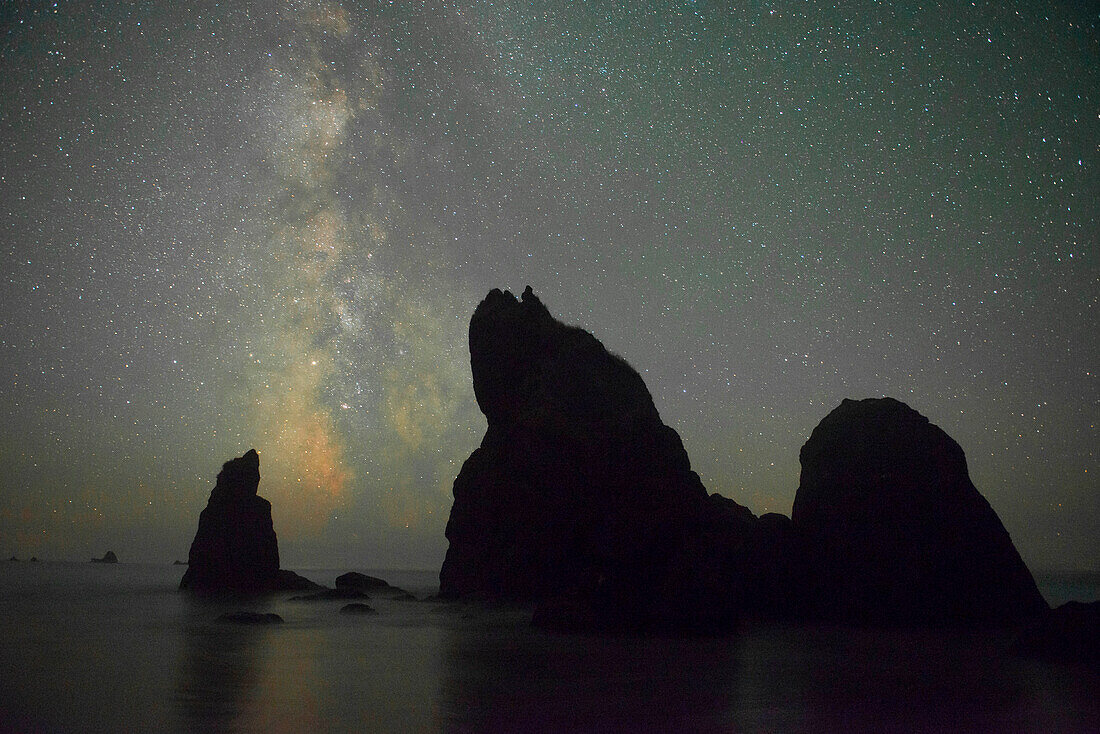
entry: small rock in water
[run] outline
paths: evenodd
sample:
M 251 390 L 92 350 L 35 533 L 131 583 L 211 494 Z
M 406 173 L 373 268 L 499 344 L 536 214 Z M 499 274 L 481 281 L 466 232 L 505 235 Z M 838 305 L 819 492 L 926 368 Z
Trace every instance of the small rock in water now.
M 344 614 L 357 614 L 368 615 L 377 614 L 376 610 L 368 605 L 363 603 L 353 603 L 343 606 L 339 611 Z
M 382 579 L 355 572 L 348 572 L 336 578 L 335 585 L 337 589 L 346 588 L 352 588 L 364 590 L 390 587 L 390 584 Z
M 408 592 L 392 585 L 382 579 L 356 572 L 348 572 L 335 579 L 336 590 L 355 589 L 370 592 L 381 595 L 389 599 L 403 601 L 417 601 L 416 597 Z
M 274 613 L 260 613 L 244 611 L 238 611 L 222 614 L 217 621 L 241 624 L 257 625 L 276 624 L 284 622 L 282 617 Z
M 335 589 L 326 589 L 312 594 L 292 596 L 289 601 L 320 601 L 338 599 L 369 599 L 368 595 L 357 589 L 351 588 L 339 588 Z

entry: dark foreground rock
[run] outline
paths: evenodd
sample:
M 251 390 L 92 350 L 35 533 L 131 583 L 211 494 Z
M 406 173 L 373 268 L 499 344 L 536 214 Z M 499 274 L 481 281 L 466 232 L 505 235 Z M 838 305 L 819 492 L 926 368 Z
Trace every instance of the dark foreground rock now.
M 1021 631 L 1016 640 L 1015 648 L 1018 653 L 1060 663 L 1082 665 L 1100 674 L 1100 601 L 1089 603 L 1071 601 L 1041 615 Z
M 454 484 L 454 502 L 446 532 L 450 544 L 440 575 L 441 596 L 517 600 L 543 605 L 535 619 L 546 626 L 596 628 L 708 628 L 731 624 L 738 611 L 730 552 L 756 522 L 751 512 L 728 499 L 710 498 L 691 465 L 677 433 L 662 422 L 641 376 L 622 359 L 611 354 L 589 332 L 557 322 L 528 287 L 521 299 L 494 289 L 474 311 L 469 334 L 474 393 L 489 425 L 480 447 L 465 462 Z
M 188 568 L 181 581 L 180 588 L 203 593 L 231 592 L 260 593 L 288 590 L 302 590 L 321 587 L 289 571 L 280 570 L 277 538 L 272 523 L 270 502 L 256 494 L 259 481 L 259 457 L 254 449 L 224 464 L 206 507 L 200 515 L 198 530 L 191 546 L 188 559 Z
M 375 609 L 364 603 L 352 603 L 344 606 L 340 609 L 340 613 L 356 615 L 373 615 L 378 613 Z
M 793 505 L 792 524 L 804 541 L 809 578 L 806 593 L 814 616 L 847 623 L 985 626 L 1018 624 L 1031 620 L 1048 608 L 996 513 L 971 483 L 963 450 L 946 433 L 905 404 L 890 398 L 845 401 L 818 424 L 801 451 L 801 481 Z
M 90 559 L 90 562 L 95 563 L 118 563 L 118 559 L 116 555 L 113 551 L 108 550 L 102 558 L 94 558 Z
M 223 614 L 217 619 L 220 622 L 249 625 L 257 625 L 278 624 L 284 622 L 283 618 L 277 614 L 273 613 L 260 613 L 245 611 L 238 611 Z

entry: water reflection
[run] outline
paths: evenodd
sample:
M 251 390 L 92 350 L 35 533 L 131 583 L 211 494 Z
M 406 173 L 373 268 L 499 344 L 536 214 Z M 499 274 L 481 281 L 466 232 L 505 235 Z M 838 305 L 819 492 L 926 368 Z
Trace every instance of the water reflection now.
M 727 730 L 735 686 L 737 641 L 728 639 L 612 637 L 549 634 L 500 618 L 451 627 L 443 637 L 440 701 L 441 728 L 450 731 L 694 731 Z
M 907 731 L 1078 731 L 1080 721 L 1097 721 L 1097 701 L 1087 692 L 1095 687 L 1096 675 L 1029 664 L 1006 655 L 1005 633 L 948 633 L 936 631 L 863 630 L 751 625 L 734 637 L 709 639 L 610 637 L 547 634 L 524 626 L 473 619 L 447 627 L 441 651 L 440 728 L 449 731 L 732 731 L 848 732 Z
M 181 626 L 182 639 L 175 697 L 183 727 L 196 731 L 228 731 L 235 728 L 234 721 L 252 695 L 258 680 L 258 651 L 272 631 L 266 626 L 235 625 L 215 621 L 226 609 L 214 604 L 195 601 L 190 603 Z

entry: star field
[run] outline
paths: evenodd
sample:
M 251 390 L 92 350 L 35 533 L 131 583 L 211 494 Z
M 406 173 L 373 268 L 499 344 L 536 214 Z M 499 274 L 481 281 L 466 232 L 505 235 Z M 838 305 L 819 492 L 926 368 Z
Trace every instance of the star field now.
M 1027 3 L 842 7 L 827 3 L 416 3 L 299 2 L 228 4 L 21 3 L 0 12 L 0 414 L 7 429 L 0 437 L 0 553 L 83 559 L 112 547 L 123 560 L 182 558 L 221 462 L 254 446 L 261 452 L 261 494 L 271 499 L 285 564 L 433 567 L 442 559 L 452 479 L 485 430 L 471 388 L 465 332 L 472 309 L 490 288 L 534 289 L 555 315 L 587 329 L 638 369 L 707 486 L 760 512 L 789 512 L 798 481 L 798 451 L 816 424 L 845 397 L 893 396 L 910 404 L 961 443 L 972 475 L 1033 569 L 1099 569 L 1097 461 L 1100 166 L 1100 41 L 1095 10 Z

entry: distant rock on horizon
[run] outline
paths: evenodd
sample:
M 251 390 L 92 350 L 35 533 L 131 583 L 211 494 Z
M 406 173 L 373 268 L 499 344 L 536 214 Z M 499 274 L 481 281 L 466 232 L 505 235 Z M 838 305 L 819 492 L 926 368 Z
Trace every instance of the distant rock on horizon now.
M 806 591 L 815 617 L 850 623 L 925 625 L 1014 625 L 1033 619 L 1048 608 L 1033 579 L 994 510 L 970 481 L 964 451 L 944 431 L 904 403 L 891 398 L 845 400 L 820 422 L 800 452 L 801 478 L 792 511 L 792 524 L 804 540 L 810 580 Z
M 259 479 L 259 456 L 254 449 L 223 465 L 206 507 L 200 515 L 198 529 L 190 549 L 187 569 L 180 583 L 180 589 L 209 593 L 226 591 L 250 593 L 260 593 L 285 590 L 307 590 L 321 587 L 290 571 L 280 570 L 277 539 L 272 523 L 270 502 L 257 495 Z
M 727 552 L 756 522 L 751 512 L 731 500 L 709 495 L 691 466 L 678 433 L 663 423 L 641 376 L 621 358 L 612 354 L 589 332 L 557 321 L 528 286 L 520 299 L 494 288 L 478 306 L 471 319 L 469 337 L 474 393 L 489 425 L 480 447 L 467 459 L 454 483 L 454 501 L 446 532 L 450 544 L 440 575 L 441 597 L 499 598 L 540 603 L 536 619 L 550 627 L 707 627 L 728 624 L 739 609 Z
M 108 550 L 102 558 L 91 558 L 89 562 L 96 563 L 107 563 L 109 564 L 118 563 L 118 559 L 116 555 L 113 551 Z

